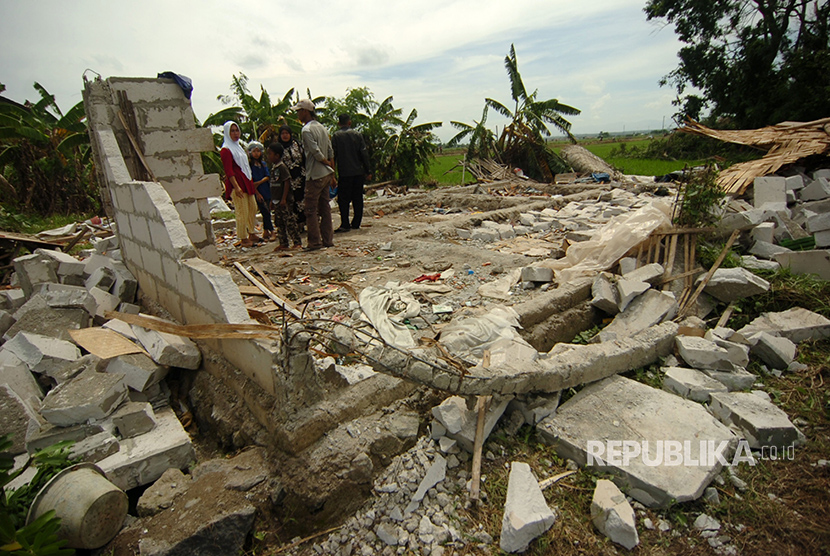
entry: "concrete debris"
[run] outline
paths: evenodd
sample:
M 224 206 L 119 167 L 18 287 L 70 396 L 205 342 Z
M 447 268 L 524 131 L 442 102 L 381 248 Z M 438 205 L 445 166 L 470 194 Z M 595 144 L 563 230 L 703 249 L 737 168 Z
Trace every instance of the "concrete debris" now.
M 162 511 L 170 508 L 177 497 L 186 492 L 190 485 L 192 478 L 176 468 L 170 468 L 163 473 L 160 478 L 147 488 L 137 502 L 137 513 L 139 517 L 145 517 L 155 515 Z
M 81 356 L 79 348 L 75 345 L 69 342 L 39 334 L 22 331 L 13 338 L 4 344 L 3 349 L 12 353 L 25 363 L 32 372 L 45 374 L 51 376 L 52 372 L 58 368 L 64 363 L 77 360 Z
M 0 429 L 5 434 L 11 434 L 12 445 L 10 449 L 12 456 L 26 451 L 25 442 L 26 434 L 30 421 L 38 419 L 35 412 L 8 384 L 0 384 Z
M 127 439 L 150 432 L 155 428 L 156 424 L 154 412 L 151 404 L 147 402 L 136 402 L 130 401 L 123 404 L 111 417 L 112 423 L 121 439 Z
M 696 369 L 706 369 L 726 371 L 730 371 L 734 369 L 735 365 L 731 359 L 730 353 L 725 349 L 719 346 L 714 341 L 699 337 L 680 335 L 676 337 L 676 344 L 679 354 L 687 364 Z
M 774 369 L 786 370 L 795 359 L 797 348 L 796 344 L 787 338 L 780 336 L 775 336 L 767 332 L 760 332 L 750 337 L 754 343 L 751 349 L 752 354 L 759 358 L 770 367 Z
M 518 462 L 512 462 L 507 491 L 499 545 L 502 550 L 509 553 L 524 552 L 531 541 L 543 534 L 552 527 L 556 519 L 556 515 L 549 507 L 528 463 Z
M 13 260 L 16 275 L 24 294 L 27 298 L 31 296 L 36 285 L 44 283 L 59 283 L 56 271 L 57 264 L 51 259 L 42 255 L 35 253 L 18 257 Z
M 697 402 L 708 403 L 712 392 L 728 392 L 727 387 L 718 381 L 697 370 L 678 367 L 669 367 L 661 369 L 664 373 L 662 386 L 664 390 L 671 392 L 680 396 Z
M 198 369 L 201 362 L 201 353 L 197 345 L 187 338 L 153 330 L 148 330 L 138 326 L 133 326 L 133 331 L 141 344 L 153 360 L 160 365 L 164 365 L 189 369 Z
M 741 391 L 746 390 L 752 387 L 757 379 L 756 375 L 741 368 L 736 368 L 730 371 L 722 371 L 707 369 L 702 369 L 702 372 L 708 376 L 722 383 L 730 392 L 735 391 Z
M 135 391 L 142 392 L 162 380 L 167 374 L 169 368 L 165 366 L 157 364 L 148 356 L 142 353 L 135 353 L 120 356 L 110 359 L 106 366 L 106 373 L 112 373 L 119 374 L 125 377 L 126 384 Z
M 651 289 L 640 295 L 626 308 L 619 313 L 609 325 L 602 329 L 598 335 L 601 342 L 608 342 L 616 339 L 629 338 L 647 330 L 663 321 L 672 319 L 677 314 L 677 303 L 675 299 L 670 293 Z
M 830 337 L 830 320 L 823 316 L 803 308 L 794 308 L 786 311 L 775 313 L 765 313 L 738 331 L 743 337 L 747 338 L 758 332 L 768 332 L 774 335 L 784 337 L 796 343 L 808 340 L 817 340 Z
M 666 507 L 674 503 L 697 499 L 723 466 L 711 450 L 718 449 L 723 458 L 729 458 L 735 450 L 737 439 L 733 433 L 713 417 L 699 404 L 620 376 L 614 376 L 587 386 L 560 407 L 555 414 L 536 426 L 544 441 L 554 446 L 559 456 L 612 473 L 626 486 L 627 494 L 648 507 Z M 684 466 L 678 464 L 684 457 L 688 460 Z
M 40 413 L 46 420 L 55 425 L 66 426 L 83 423 L 89 420 L 102 419 L 110 415 L 127 396 L 127 388 L 124 375 L 97 372 L 93 369 L 87 369 L 76 377 L 56 387 L 47 394 L 40 409 Z
M 713 414 L 724 423 L 737 428 L 753 449 L 775 447 L 780 450 L 784 450 L 800 442 L 802 435 L 790 421 L 785 412 L 770 402 L 750 392 L 712 393 L 710 407 Z
M 446 399 L 438 406 L 432 408 L 432 414 L 447 430 L 446 436 L 457 441 L 459 446 L 468 452 L 472 453 L 474 444 L 477 421 L 477 412 L 473 409 L 468 409 L 464 398 L 457 396 L 453 396 Z M 490 404 L 485 415 L 484 432 L 483 437 L 485 441 L 504 413 L 511 400 L 508 396 L 500 399 L 493 399 Z
M 169 408 L 163 408 L 155 413 L 156 427 L 147 433 L 120 441 L 120 451 L 98 462 L 98 466 L 105 472 L 109 480 L 124 491 L 153 482 L 161 476 L 164 471 L 172 467 L 182 469 L 191 464 L 195 457 L 190 439 L 173 411 Z
M 447 463 L 446 459 L 439 455 L 436 455 L 433 463 L 429 468 L 413 496 L 409 504 L 404 511 L 404 514 L 410 514 L 417 509 L 427 492 L 440 482 L 446 478 Z
M 638 280 L 632 280 L 623 278 L 617 281 L 617 286 L 619 297 L 619 312 L 625 311 L 631 301 L 632 301 L 651 287 L 647 282 Z
M 43 391 L 25 363 L 10 351 L 4 348 L 0 352 L 0 379 L 12 389 L 22 399 L 28 403 L 31 407 L 39 407 L 40 401 L 44 395 Z
M 704 289 L 705 292 L 723 302 L 727 303 L 769 291 L 770 284 L 745 268 L 719 268 L 714 273 Z
M 601 479 L 596 484 L 591 504 L 591 515 L 594 525 L 598 530 L 612 541 L 630 550 L 639 544 L 639 539 L 636 527 L 634 511 L 624 495 L 612 481 Z
M 118 441 L 109 430 L 94 435 L 88 436 L 76 442 L 72 447 L 70 451 L 70 459 L 91 463 L 96 463 L 105 458 L 119 451 L 120 446 Z
M 653 286 L 657 285 L 661 279 L 665 271 L 663 265 L 656 263 L 650 263 L 623 274 L 622 277 L 624 280 L 639 281 L 646 282 Z
M 593 297 L 590 304 L 610 315 L 616 315 L 620 311 L 619 307 L 620 303 L 619 291 L 609 277 L 610 275 L 606 273 L 599 273 L 593 283 L 591 292 Z

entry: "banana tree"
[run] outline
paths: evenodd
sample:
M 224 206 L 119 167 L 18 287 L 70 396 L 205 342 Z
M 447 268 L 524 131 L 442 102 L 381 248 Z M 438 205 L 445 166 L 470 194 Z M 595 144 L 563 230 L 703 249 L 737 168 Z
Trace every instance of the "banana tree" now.
M 13 201 L 20 209 L 45 215 L 74 212 L 89 213 L 100 208 L 100 201 L 95 187 L 83 103 L 79 103 L 63 114 L 53 96 L 37 82 L 33 86 L 41 98 L 36 103 L 19 104 L 4 98 L 0 104 L 0 174 L 13 186 L 16 196 Z
M 514 102 L 513 111 L 492 98 L 485 98 L 485 105 L 511 121 L 503 130 L 497 145 L 505 163 L 523 168 L 526 173 L 538 179 L 549 181 L 553 178 L 553 173 L 566 170 L 567 166 L 560 158 L 546 148 L 546 137 L 551 137 L 550 125 L 562 132 L 575 144 L 576 140 L 570 132 L 571 123 L 563 117 L 581 114 L 580 109 L 561 103 L 556 99 L 538 100 L 538 90 L 528 93 L 518 68 L 515 46 L 511 44 L 509 53 L 505 58 L 505 64 L 511 88 L 511 97 Z
M 485 126 L 488 115 L 488 106 L 485 105 L 480 121 L 474 121 L 472 125 L 456 121 L 451 121 L 450 124 L 460 131 L 447 142 L 447 147 L 454 147 L 459 145 L 464 140 L 469 137 L 469 141 L 465 158 L 468 162 L 476 158 L 485 159 L 500 159 L 497 147 L 496 134 Z
M 407 185 L 413 185 L 424 175 L 428 174 L 429 162 L 437 148 L 437 140 L 432 131 L 442 126 L 442 122 L 433 122 L 415 125 L 418 114 L 416 109 L 412 109 L 409 115 L 396 132 L 388 137 L 382 150 L 382 161 L 379 172 L 384 179 L 398 179 Z

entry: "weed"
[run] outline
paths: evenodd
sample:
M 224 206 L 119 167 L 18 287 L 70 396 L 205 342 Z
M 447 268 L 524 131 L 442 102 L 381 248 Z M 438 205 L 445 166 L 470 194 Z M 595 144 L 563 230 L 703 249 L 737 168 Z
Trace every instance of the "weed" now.
M 678 196 L 675 204 L 673 221 L 677 225 L 683 227 L 706 227 L 716 222 L 719 217 L 716 210 L 725 195 L 725 193 L 716 182 L 717 170 L 711 165 L 706 165 L 702 171 L 684 173 L 689 176 L 678 191 Z

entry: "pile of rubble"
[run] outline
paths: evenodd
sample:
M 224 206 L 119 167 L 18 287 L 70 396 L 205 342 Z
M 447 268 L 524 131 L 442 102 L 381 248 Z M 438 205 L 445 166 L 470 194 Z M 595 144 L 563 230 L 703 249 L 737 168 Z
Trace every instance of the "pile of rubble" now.
M 153 482 L 169 467 L 184 468 L 195 458 L 190 438 L 171 407 L 170 392 L 164 380 L 171 368 L 198 369 L 202 354 L 190 339 L 149 330 L 104 317 L 110 311 L 138 313 L 136 280 L 120 259 L 115 235 L 97 242 L 83 261 L 58 251 L 38 249 L 32 254 L 14 258 L 16 288 L 0 290 L 0 363 L 1 429 L 12 436 L 17 465 L 24 465 L 28 455 L 60 441 L 74 441 L 70 458 L 98 465 L 115 485 L 125 490 Z M 34 472 L 33 467 L 11 486 L 25 484 Z

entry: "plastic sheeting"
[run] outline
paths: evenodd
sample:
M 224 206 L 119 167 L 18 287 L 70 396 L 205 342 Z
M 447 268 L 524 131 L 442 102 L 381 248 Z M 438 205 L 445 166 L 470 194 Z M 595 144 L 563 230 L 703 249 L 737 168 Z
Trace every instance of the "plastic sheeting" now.
M 440 341 L 450 353 L 464 359 L 480 362 L 486 349 L 490 352 L 491 366 L 521 368 L 527 363 L 534 361 L 538 356 L 538 352 L 523 339 L 516 330 L 520 327 L 515 309 L 499 306 L 481 316 L 451 321 L 441 332 Z
M 416 347 L 416 343 L 407 327 L 401 322 L 405 319 L 415 317 L 420 313 L 420 305 L 411 292 L 408 291 L 397 282 L 389 282 L 383 287 L 370 286 L 363 289 L 359 295 L 360 306 L 366 318 L 378 332 L 383 340 L 391 345 L 403 349 L 408 349 Z M 397 308 L 402 309 L 392 316 L 388 315 L 390 308 Z
M 631 213 L 622 215 L 612 219 L 594 233 L 590 240 L 572 244 L 562 259 L 541 263 L 555 270 L 558 281 L 564 283 L 581 276 L 589 276 L 609 268 L 631 249 L 645 240 L 658 228 L 667 228 L 671 226 L 669 205 L 661 201 L 653 202 Z
M 481 285 L 478 289 L 478 293 L 484 297 L 488 297 L 505 301 L 509 300 L 510 296 L 509 292 L 512 287 L 518 283 L 521 273 L 521 269 L 514 269 L 497 280 Z

